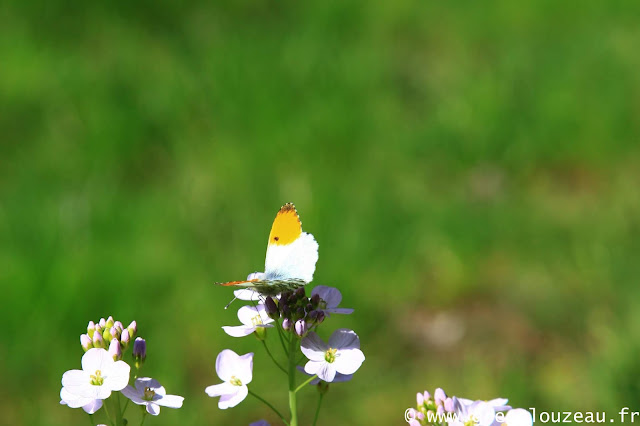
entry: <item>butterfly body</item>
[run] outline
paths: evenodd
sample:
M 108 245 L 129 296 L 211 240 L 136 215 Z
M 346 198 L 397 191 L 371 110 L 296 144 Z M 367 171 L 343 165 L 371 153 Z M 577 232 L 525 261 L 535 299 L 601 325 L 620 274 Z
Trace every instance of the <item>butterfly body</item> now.
M 263 273 L 251 273 L 246 281 L 235 281 L 218 284 L 225 286 L 235 286 L 252 289 L 264 295 L 274 295 L 286 290 L 291 290 L 304 285 L 312 281 L 316 263 L 318 259 L 318 244 L 312 234 L 303 232 L 299 216 L 293 204 L 287 203 L 278 211 L 270 232 L 265 261 L 265 269 Z

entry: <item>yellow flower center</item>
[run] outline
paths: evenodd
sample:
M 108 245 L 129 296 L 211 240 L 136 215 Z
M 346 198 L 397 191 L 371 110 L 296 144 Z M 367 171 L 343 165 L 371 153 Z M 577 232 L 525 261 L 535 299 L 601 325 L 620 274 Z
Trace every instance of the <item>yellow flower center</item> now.
M 235 386 L 242 386 L 242 383 L 240 379 L 239 379 L 235 376 L 231 376 L 230 383 Z
M 151 401 L 155 395 L 155 391 L 154 391 L 149 387 L 145 387 L 143 400 L 144 399 L 148 401 Z
M 325 355 L 325 359 L 328 363 L 332 363 L 335 361 L 337 354 L 337 349 L 331 348 L 330 348 L 326 351 Z
M 251 318 L 251 322 L 253 326 L 262 325 L 263 323 L 261 319 L 260 315 L 257 315 Z
M 476 417 L 472 415 L 469 418 L 464 424 L 464 426 L 476 426 L 479 422 Z
M 91 381 L 91 385 L 99 386 L 103 385 L 104 381 L 104 379 L 100 370 L 96 370 L 95 374 L 94 375 L 90 375 Z

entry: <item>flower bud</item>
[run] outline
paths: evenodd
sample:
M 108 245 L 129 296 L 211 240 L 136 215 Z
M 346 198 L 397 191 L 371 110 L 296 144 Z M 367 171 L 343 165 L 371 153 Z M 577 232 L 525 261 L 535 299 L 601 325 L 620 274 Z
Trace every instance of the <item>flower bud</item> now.
M 133 349 L 133 357 L 136 363 L 136 367 L 139 368 L 144 362 L 146 358 L 146 341 L 139 336 L 134 342 Z
M 108 345 L 113 337 L 111 333 L 111 329 L 109 327 L 105 328 L 105 329 L 102 334 L 103 338 Z
M 430 393 L 429 392 L 425 390 L 423 394 L 424 396 L 424 400 L 425 402 L 429 400 L 431 397 Z
M 115 326 L 115 325 L 110 328 L 110 333 L 112 337 L 113 338 L 117 338 L 119 339 L 121 334 L 119 330 L 118 330 Z
M 287 291 L 288 292 L 285 292 L 281 293 L 279 302 L 280 306 L 284 306 L 284 305 L 288 304 L 289 300 L 291 296 L 291 293 Z
M 124 329 L 122 332 L 120 340 L 121 344 L 126 351 L 130 341 L 130 337 L 128 329 Z
M 424 395 L 421 393 L 417 393 L 417 397 L 416 398 L 417 402 L 417 406 L 420 407 L 424 404 Z
M 114 327 L 121 333 L 124 328 L 122 323 L 119 321 L 115 321 L 114 323 Z
M 137 324 L 135 320 L 131 322 L 127 328 L 131 339 L 135 338 L 137 334 Z
M 99 322 L 100 327 L 103 329 L 105 328 L 106 324 L 106 320 L 103 318 L 101 318 Z
M 112 316 L 109 316 L 106 321 L 105 327 L 111 328 L 114 324 L 114 320 Z
M 443 389 L 441 388 L 437 388 L 434 393 L 434 398 L 436 405 L 439 405 L 444 402 L 444 401 L 447 397 Z
M 319 294 L 315 294 L 311 297 L 310 301 L 314 308 L 317 307 L 320 301 L 320 297 Z
M 445 411 L 443 406 L 442 405 L 438 405 L 436 411 L 439 416 L 445 415 L 444 414 Z
M 325 311 L 318 311 L 318 312 L 316 320 L 318 324 L 321 324 L 324 320 L 326 316 L 324 312 Z
M 90 338 L 92 338 L 95 331 L 95 327 L 96 327 L 95 323 L 92 321 L 91 320 L 88 324 L 87 329 L 87 333 Z
M 300 318 L 304 318 L 306 315 L 304 308 L 300 307 L 299 307 L 296 312 L 297 317 Z
M 122 352 L 120 343 L 117 338 L 113 338 L 109 347 L 109 354 L 113 357 L 114 361 L 118 361 L 118 360 L 122 359 Z
M 305 292 L 305 288 L 304 287 L 300 287 L 295 291 L 295 295 L 297 299 L 301 299 L 306 296 Z
M 281 306 L 281 310 L 282 314 L 285 318 L 289 318 L 291 314 L 291 310 L 289 306 L 289 305 L 285 305 L 287 304 Z
M 285 331 L 288 331 L 291 327 L 291 321 L 289 318 L 285 318 L 283 321 L 282 326 Z
M 295 331 L 296 333 L 299 337 L 303 337 L 306 333 L 307 329 L 306 322 L 302 319 L 299 320 L 295 322 Z
M 83 348 L 85 352 L 92 348 L 93 346 L 92 340 L 89 336 L 88 334 L 82 334 L 80 337 L 80 341 Z
M 270 318 L 274 319 L 278 317 L 278 308 L 274 300 L 269 295 L 265 300 L 265 309 Z
M 305 306 L 305 310 L 307 313 L 313 310 L 314 308 L 312 304 L 310 303 L 309 303 Z
M 93 336 L 93 347 L 98 348 L 106 348 L 106 345 L 104 341 L 103 336 L 100 332 L 95 332 Z
M 447 397 L 449 398 L 446 398 L 443 405 L 444 405 L 444 409 L 446 412 L 453 413 L 454 411 L 454 403 L 452 399 L 453 398 Z
M 308 319 L 312 321 L 316 321 L 319 313 L 319 311 L 313 310 L 307 314 Z

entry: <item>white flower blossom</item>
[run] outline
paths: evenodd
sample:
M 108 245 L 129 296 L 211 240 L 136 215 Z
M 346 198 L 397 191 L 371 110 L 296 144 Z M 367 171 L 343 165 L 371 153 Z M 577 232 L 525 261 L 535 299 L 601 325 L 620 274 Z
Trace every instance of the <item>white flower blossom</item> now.
M 267 315 L 264 305 L 259 305 L 256 307 L 248 306 L 244 306 L 239 309 L 237 314 L 238 318 L 243 325 L 237 326 L 222 326 L 223 330 L 229 335 L 233 337 L 243 337 L 255 332 L 258 327 L 273 327 L 272 323 L 274 320 Z
M 146 406 L 146 411 L 153 416 L 158 415 L 160 411 L 160 406 L 172 408 L 178 408 L 182 407 L 184 398 L 176 395 L 167 395 L 165 389 L 157 380 L 147 377 L 135 379 L 134 387 L 130 385 L 124 388 L 121 392 L 134 403 L 138 405 L 142 405 Z
M 218 356 L 216 360 L 216 371 L 220 379 L 225 382 L 207 387 L 204 391 L 211 397 L 221 396 L 217 407 L 224 409 L 234 407 L 244 400 L 248 394 L 248 389 L 247 384 L 251 382 L 252 378 L 253 360 L 253 353 L 248 353 L 244 355 L 240 356 L 231 350 L 225 348 Z
M 305 372 L 309 374 L 316 375 L 321 379 L 327 382 L 333 382 L 337 373 L 348 375 L 355 373 L 363 363 L 365 359 L 363 352 L 359 349 L 360 345 L 358 336 L 354 331 L 346 329 L 337 329 L 330 337 L 328 343 L 323 342 L 316 333 L 312 332 L 302 339 L 301 344 L 301 349 L 304 355 L 309 359 L 304 368 Z

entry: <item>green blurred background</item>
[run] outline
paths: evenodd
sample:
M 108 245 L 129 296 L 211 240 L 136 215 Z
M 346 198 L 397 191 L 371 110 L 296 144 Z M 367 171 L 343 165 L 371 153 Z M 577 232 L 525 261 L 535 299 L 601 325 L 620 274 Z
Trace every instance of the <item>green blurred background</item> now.
M 351 383 L 332 386 L 319 421 L 323 425 L 402 424 L 404 409 L 415 404 L 415 392 L 442 386 L 448 393 L 473 398 L 509 397 L 513 405 L 548 410 L 605 410 L 613 415 L 624 405 L 640 410 L 640 31 L 638 2 L 493 2 L 333 1 L 313 2 L 240 0 L 219 2 L 112 2 L 72 5 L 63 1 L 7 2 L 0 8 L 0 324 L 0 422 L 15 425 L 87 425 L 84 412 L 58 405 L 62 372 L 81 366 L 79 337 L 89 321 L 112 315 L 126 323 L 136 318 L 149 349 L 145 372 L 186 398 L 182 410 L 165 409 L 147 425 L 247 424 L 263 417 L 277 425 L 276 418 L 253 398 L 223 412 L 203 389 L 218 382 L 213 363 L 222 348 L 256 352 L 253 389 L 286 410 L 286 386 L 254 338 L 232 339 L 219 327 L 236 324 L 237 304 L 225 312 L 232 291 L 212 286 L 214 281 L 240 279 L 261 268 L 271 220 L 283 202 L 295 202 L 306 230 L 315 235 L 321 247 L 314 283 L 339 287 L 355 314 L 328 320 L 321 336 L 343 326 L 358 332 L 367 359 Z M 309 424 L 315 402 L 314 389 L 302 396 L 302 424 Z

